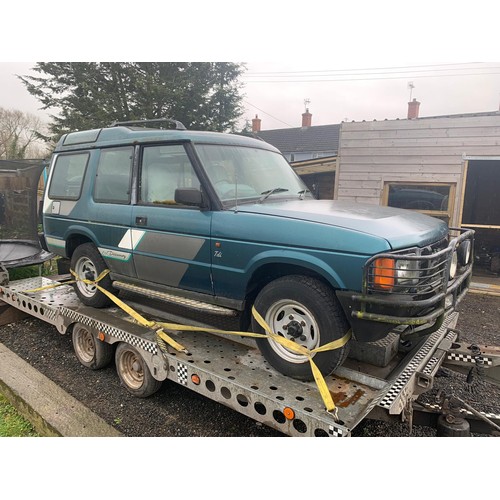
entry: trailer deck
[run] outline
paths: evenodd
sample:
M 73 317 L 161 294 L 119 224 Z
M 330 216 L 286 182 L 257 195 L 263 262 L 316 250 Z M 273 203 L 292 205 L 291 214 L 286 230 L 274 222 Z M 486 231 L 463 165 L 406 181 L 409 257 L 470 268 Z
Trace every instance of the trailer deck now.
M 238 338 L 202 332 L 172 332 L 172 337 L 186 348 L 187 352 L 177 351 L 159 340 L 155 331 L 138 324 L 120 308 L 95 309 L 81 305 L 71 285 L 49 278 L 37 277 L 10 282 L 0 286 L 0 297 L 5 303 L 53 325 L 62 334 L 70 333 L 75 324 L 83 325 L 102 341 L 112 345 L 123 341 L 139 350 L 153 377 L 159 381 L 169 379 L 289 436 L 350 436 L 353 429 L 373 412 L 384 412 L 390 415 L 403 417 L 416 397 L 432 387 L 432 380 L 456 338 L 455 328 L 458 313 L 451 314 L 439 330 L 418 342 L 409 351 L 400 351 L 386 367 L 378 367 L 351 359 L 325 380 L 337 410 L 336 416 L 326 411 L 325 406 L 315 383 L 298 381 L 282 375 L 269 366 L 257 350 Z M 149 319 L 173 319 L 158 309 L 147 307 Z

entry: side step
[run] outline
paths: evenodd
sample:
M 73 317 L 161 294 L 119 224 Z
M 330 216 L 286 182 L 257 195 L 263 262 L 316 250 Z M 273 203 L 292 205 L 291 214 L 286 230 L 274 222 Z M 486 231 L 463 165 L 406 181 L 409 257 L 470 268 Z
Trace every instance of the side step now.
M 205 311 L 211 314 L 225 316 L 235 316 L 238 314 L 235 310 L 188 298 L 179 296 L 178 295 L 157 291 L 131 284 L 119 281 L 114 281 L 113 286 L 118 289 L 122 289 L 134 293 L 154 299 L 186 307 L 200 311 Z

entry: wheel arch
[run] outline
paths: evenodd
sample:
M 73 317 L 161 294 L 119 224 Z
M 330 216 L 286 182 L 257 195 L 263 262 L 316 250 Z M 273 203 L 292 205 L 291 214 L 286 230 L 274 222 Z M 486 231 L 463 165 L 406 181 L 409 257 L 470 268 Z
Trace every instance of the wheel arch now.
M 250 277 L 247 283 L 246 294 L 247 300 L 257 293 L 259 289 L 275 279 L 284 276 L 294 274 L 314 277 L 325 283 L 334 289 L 341 289 L 346 287 L 336 271 L 329 266 L 323 261 L 315 258 L 311 255 L 287 257 L 280 255 L 269 255 L 261 258 L 251 266 L 249 273 Z
M 67 258 L 71 259 L 73 253 L 77 247 L 83 244 L 88 243 L 92 243 L 97 246 L 94 236 L 87 229 L 83 228 L 76 228 L 69 231 L 65 236 L 65 252 Z
M 242 320 L 242 328 L 247 328 L 251 320 L 251 308 L 260 290 L 269 283 L 278 278 L 289 275 L 302 275 L 317 279 L 335 290 L 343 288 L 343 283 L 337 273 L 331 268 L 326 265 L 325 262 L 310 256 L 299 258 L 295 257 L 291 258 L 283 258 L 283 256 L 273 255 L 268 255 L 267 257 L 259 259 L 259 261 L 252 266 L 250 273 L 250 278 L 247 283 L 245 294 L 245 311 Z

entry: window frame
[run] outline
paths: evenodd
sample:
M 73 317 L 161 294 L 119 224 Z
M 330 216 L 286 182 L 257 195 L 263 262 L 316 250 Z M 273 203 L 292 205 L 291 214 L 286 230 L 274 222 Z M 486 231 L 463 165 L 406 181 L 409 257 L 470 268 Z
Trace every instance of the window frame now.
M 410 186 L 415 187 L 422 186 L 427 188 L 434 186 L 440 187 L 444 186 L 449 187 L 448 210 L 431 210 L 406 208 L 406 210 L 410 210 L 439 218 L 446 218 L 449 224 L 452 220 L 454 212 L 456 189 L 456 182 L 437 182 L 433 181 L 429 182 L 423 181 L 409 181 L 399 180 L 397 181 L 384 181 L 382 195 L 382 204 L 385 206 L 392 206 L 388 204 L 389 200 L 389 193 L 391 186 Z M 396 209 L 400 207 L 392 207 Z
M 109 148 L 105 148 L 101 149 L 95 172 L 94 183 L 92 191 L 92 198 L 94 202 L 100 204 L 105 203 L 109 204 L 126 205 L 130 205 L 132 197 L 132 185 L 134 165 L 135 154 L 135 150 L 134 146 L 128 145 L 123 146 L 118 146 Z M 96 187 L 98 183 L 99 175 L 99 168 L 103 157 L 103 153 L 115 150 L 124 150 L 129 148 L 130 152 L 130 164 L 128 176 L 128 199 L 119 201 L 110 199 L 101 198 L 96 198 Z

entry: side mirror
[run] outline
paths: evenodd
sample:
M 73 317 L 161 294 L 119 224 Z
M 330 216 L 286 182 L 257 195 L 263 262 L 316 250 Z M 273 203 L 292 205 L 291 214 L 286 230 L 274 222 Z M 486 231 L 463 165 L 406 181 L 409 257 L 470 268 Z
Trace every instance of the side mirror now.
M 183 205 L 193 206 L 197 206 L 201 207 L 203 204 L 203 198 L 202 194 L 200 190 L 196 188 L 179 188 L 175 190 L 174 199 L 176 203 Z

